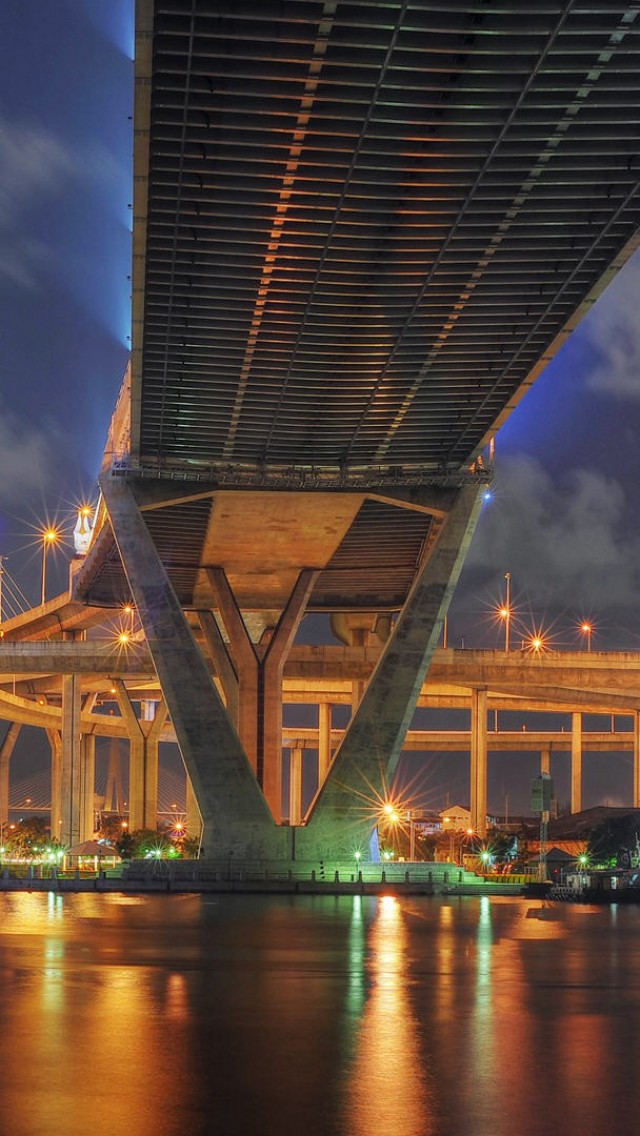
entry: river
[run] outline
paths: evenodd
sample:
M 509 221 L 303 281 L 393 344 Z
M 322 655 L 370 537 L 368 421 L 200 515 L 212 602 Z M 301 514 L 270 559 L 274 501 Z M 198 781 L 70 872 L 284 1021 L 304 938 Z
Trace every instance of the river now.
M 0 1133 L 5 1136 L 210 1136 L 556 1136 L 563 1131 L 588 1136 L 632 1136 L 640 1113 L 640 907 L 589 907 L 500 898 L 288 897 L 63 895 L 26 893 L 0 893 Z

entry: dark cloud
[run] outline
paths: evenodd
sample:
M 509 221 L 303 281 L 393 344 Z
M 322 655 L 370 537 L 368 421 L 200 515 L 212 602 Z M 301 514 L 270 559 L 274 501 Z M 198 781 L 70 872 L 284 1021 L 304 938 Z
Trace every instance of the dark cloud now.
M 21 509 L 30 504 L 35 508 L 40 507 L 47 486 L 56 484 L 60 462 L 60 455 L 69 450 L 71 440 L 63 438 L 58 428 L 50 420 L 41 427 L 28 424 L 0 405 L 0 508 L 13 511 L 19 501 Z
M 593 349 L 593 366 L 587 378 L 587 384 L 590 389 L 615 398 L 640 400 L 640 339 L 639 326 L 640 304 L 640 257 L 636 254 L 615 279 L 594 309 L 585 325 L 589 342 Z
M 60 191 L 73 166 L 73 161 L 68 151 L 52 134 L 41 128 L 13 122 L 0 118 L 0 275 L 14 285 L 31 288 L 36 285 L 36 265 L 47 257 L 46 245 L 29 234 L 24 219 L 26 211 L 39 199 L 47 199 Z
M 538 461 L 529 457 L 518 456 L 503 459 L 498 471 L 495 497 L 482 516 L 467 562 L 467 575 L 488 579 L 493 575 L 501 579 L 505 571 L 510 570 L 519 590 L 527 590 L 534 605 L 548 608 L 621 607 L 637 606 L 640 583 L 640 539 L 635 528 L 629 530 L 625 523 L 628 505 L 622 485 L 616 480 L 591 469 L 572 469 L 554 482 Z

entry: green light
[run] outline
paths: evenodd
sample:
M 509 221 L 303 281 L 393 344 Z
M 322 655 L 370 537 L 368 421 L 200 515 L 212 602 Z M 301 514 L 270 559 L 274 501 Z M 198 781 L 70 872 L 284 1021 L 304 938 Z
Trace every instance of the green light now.
M 362 854 L 360 850 L 356 850 L 354 854 L 355 859 L 358 861 L 361 859 Z

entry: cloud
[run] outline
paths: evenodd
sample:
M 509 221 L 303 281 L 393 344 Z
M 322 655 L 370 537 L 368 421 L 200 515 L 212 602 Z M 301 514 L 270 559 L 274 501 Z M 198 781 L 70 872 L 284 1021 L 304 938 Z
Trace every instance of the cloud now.
M 621 271 L 595 306 L 585 325 L 588 341 L 594 349 L 595 364 L 587 379 L 587 385 L 590 389 L 622 399 L 640 400 L 640 334 L 638 316 L 640 309 L 640 258 L 637 253 Z
M 481 573 L 485 581 L 493 576 L 501 582 L 505 571 L 511 571 L 516 592 L 527 592 L 534 606 L 579 610 L 630 607 L 636 608 L 640 591 L 640 539 L 625 524 L 627 503 L 620 482 L 591 470 L 574 468 L 555 484 L 539 463 L 530 457 L 519 456 L 504 460 L 499 470 L 494 501 L 484 511 L 467 562 L 467 572 L 473 577 Z
M 70 445 L 69 441 L 62 438 L 54 423 L 48 422 L 41 427 L 30 426 L 5 408 L 0 407 L 0 508 L 14 510 L 17 501 L 24 502 L 31 500 L 36 507 L 43 501 L 45 488 L 57 482 L 61 456 Z
M 0 243 L 2 250 L 0 257 L 0 274 L 14 284 L 31 288 L 36 285 L 36 267 L 46 256 L 46 248 L 42 243 L 34 241 L 23 229 L 23 218 L 28 209 L 40 198 L 59 193 L 74 166 L 72 155 L 52 134 L 41 128 L 9 121 L 0 115 Z

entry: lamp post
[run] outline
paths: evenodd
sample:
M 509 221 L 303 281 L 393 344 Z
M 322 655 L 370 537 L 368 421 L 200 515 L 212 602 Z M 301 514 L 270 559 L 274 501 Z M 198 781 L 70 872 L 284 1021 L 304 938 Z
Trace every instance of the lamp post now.
M 47 556 L 49 549 L 55 545 L 59 539 L 59 530 L 53 527 L 49 527 L 42 531 L 42 566 L 41 589 L 41 604 L 44 605 L 46 596 L 46 576 Z
M 591 651 L 591 643 L 592 639 L 593 627 L 590 623 L 586 621 L 581 624 L 581 632 L 585 635 L 587 644 L 587 652 L 590 653 Z
M 410 839 L 409 858 L 411 863 L 415 862 L 415 824 L 411 810 L 407 810 L 406 814 L 406 818 L 409 824 Z
M 505 652 L 509 652 L 510 648 L 511 603 L 511 572 L 506 572 L 504 577 L 506 582 L 506 593 L 505 602 L 500 610 L 500 614 L 504 621 L 505 634 L 504 645 Z

